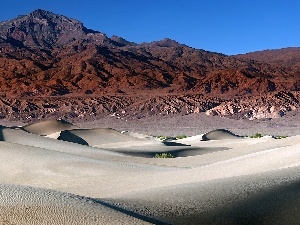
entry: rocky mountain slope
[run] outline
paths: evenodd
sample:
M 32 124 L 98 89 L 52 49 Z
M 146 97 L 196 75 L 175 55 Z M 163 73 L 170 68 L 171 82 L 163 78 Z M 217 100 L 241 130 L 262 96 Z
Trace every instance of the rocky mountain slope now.
M 137 44 L 116 36 L 108 37 L 103 33 L 86 28 L 81 22 L 66 17 L 42 10 L 36 10 L 30 14 L 0 23 L 0 113 L 2 118 L 29 120 L 35 118 L 68 116 L 73 117 L 92 117 L 111 114 L 119 114 L 124 116 L 141 118 L 146 116 L 176 113 L 182 113 L 186 114 L 204 112 L 215 115 L 226 116 L 238 115 L 249 119 L 282 116 L 286 112 L 298 107 L 298 93 L 300 89 L 299 72 L 292 58 L 288 63 L 276 63 L 276 56 L 271 60 L 261 60 L 246 56 L 230 56 L 192 48 L 169 39 L 149 43 Z M 266 109 L 271 112 L 262 115 L 256 112 Z M 275 96 L 293 96 L 295 97 L 279 98 Z
M 300 65 L 300 48 L 298 47 L 290 47 L 288 48 L 276 49 L 272 50 L 268 50 L 253 52 L 249 52 L 251 53 L 237 55 L 238 58 L 245 59 L 251 59 L 271 64 L 276 64 L 287 68 L 292 67 L 299 67 Z

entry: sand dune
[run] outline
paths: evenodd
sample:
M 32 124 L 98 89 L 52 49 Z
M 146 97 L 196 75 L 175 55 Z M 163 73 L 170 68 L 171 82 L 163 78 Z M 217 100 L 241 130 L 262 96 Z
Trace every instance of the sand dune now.
M 62 140 L 77 143 L 83 144 L 91 146 L 97 146 L 105 144 L 116 143 L 123 143 L 131 141 L 132 142 L 141 141 L 138 138 L 123 134 L 112 129 L 105 128 L 99 129 L 81 129 L 62 131 L 60 136 L 59 139 Z
M 20 129 L 14 129 L 3 127 L 0 130 L 0 140 L 7 142 L 12 143 L 18 144 L 26 146 L 30 146 L 44 149 L 77 155 L 78 154 L 82 156 L 89 157 L 97 157 L 98 154 L 102 156 L 107 155 L 120 155 L 109 151 L 100 149 L 90 148 L 86 146 L 79 145 L 58 140 L 52 139 L 34 134 L 28 133 Z
M 138 218 L 138 215 L 130 215 L 125 211 L 121 212 L 107 206 L 94 199 L 83 197 L 61 192 L 50 190 L 22 186 L 8 185 L 0 185 L 1 191 L 1 197 L 0 206 L 1 210 L 0 215 L 0 224 L 15 224 L 30 225 L 51 224 L 56 225 L 67 224 L 78 225 L 87 224 L 85 225 L 100 224 L 152 224 L 145 221 L 147 218 L 143 216 L 143 220 Z
M 280 171 L 272 171 L 256 175 L 252 175 L 233 177 L 202 182 L 198 182 L 181 185 L 176 185 L 137 192 L 112 199 L 105 199 L 105 202 L 113 205 L 117 204 L 125 209 L 146 215 L 152 217 L 170 224 L 267 224 L 297 224 L 300 219 L 300 182 L 299 167 L 284 169 Z
M 40 135 L 44 135 L 44 136 L 59 132 L 64 130 L 68 130 L 77 129 L 78 127 L 66 121 L 62 120 L 47 120 L 43 121 L 27 125 L 22 127 L 22 129 L 31 133 Z
M 227 130 L 223 129 L 216 129 L 218 130 L 214 130 L 207 133 L 202 136 L 202 139 L 205 140 L 217 140 L 230 139 L 234 139 L 241 138 L 237 135 L 236 135 L 233 133 Z
M 0 155 L 2 160 L 0 168 L 0 183 L 5 184 L 1 186 L 0 208 L 0 222 L 8 224 L 49 224 L 44 221 L 57 221 L 62 217 L 62 222 L 56 224 L 141 224 L 146 223 L 165 224 L 294 224 L 299 221 L 300 195 L 300 135 L 278 140 L 271 138 L 241 138 L 226 130 L 216 130 L 200 135 L 179 140 L 163 141 L 145 135 L 121 133 L 111 129 L 73 129 L 72 123 L 67 125 L 67 130 L 61 130 L 59 140 L 44 137 L 51 132 L 56 133 L 61 127 L 52 122 L 54 128 L 30 132 L 19 128 L 0 127 Z M 153 158 L 158 153 L 170 153 L 174 158 Z M 203 136 L 210 141 L 203 141 Z M 37 127 L 42 128 L 38 122 Z

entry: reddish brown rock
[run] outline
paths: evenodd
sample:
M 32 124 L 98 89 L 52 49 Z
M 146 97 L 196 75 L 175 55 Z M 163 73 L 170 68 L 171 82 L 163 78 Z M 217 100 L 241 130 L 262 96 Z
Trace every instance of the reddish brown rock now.
M 173 114 L 179 113 L 184 114 L 204 112 L 222 116 L 236 115 L 250 119 L 282 116 L 287 111 L 297 108 L 299 104 L 287 99 L 279 101 L 275 96 L 279 93 L 291 93 L 297 100 L 300 83 L 297 70 L 297 57 L 293 60 L 283 60 L 277 65 L 278 57 L 273 56 L 272 60 L 252 60 L 255 55 L 237 56 L 230 56 L 192 48 L 169 39 L 148 43 L 136 44 L 116 36 L 109 38 L 103 33 L 88 29 L 79 21 L 41 10 L 36 10 L 28 15 L 20 16 L 13 20 L 0 22 L 0 111 L 2 118 L 29 120 L 34 118 L 53 117 L 95 117 L 104 114 L 120 113 L 124 116 L 146 117 L 150 115 Z

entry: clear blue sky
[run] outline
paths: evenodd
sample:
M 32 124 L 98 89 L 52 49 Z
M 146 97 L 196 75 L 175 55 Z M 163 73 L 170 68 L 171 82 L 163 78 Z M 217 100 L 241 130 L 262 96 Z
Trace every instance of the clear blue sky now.
M 300 0 L 197 0 L 154 0 L 150 1 L 136 0 L 87 0 L 83 1 L 69 0 L 0 0 L 1 9 L 0 14 L 0 21 L 16 18 L 16 16 L 27 14 L 34 10 L 39 8 L 80 20 L 88 28 L 103 32 L 109 36 L 116 35 L 137 43 L 156 41 L 167 37 L 192 47 L 230 55 L 235 54 L 267 49 L 274 49 L 286 47 L 300 47 Z

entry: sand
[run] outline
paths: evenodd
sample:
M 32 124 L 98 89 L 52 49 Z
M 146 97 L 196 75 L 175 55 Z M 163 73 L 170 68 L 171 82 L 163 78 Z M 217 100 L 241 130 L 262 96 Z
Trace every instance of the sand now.
M 217 129 L 204 134 L 202 137 L 202 140 L 206 141 L 211 140 L 217 140 L 232 139 L 236 139 L 241 138 L 240 136 L 236 135 L 228 130 L 224 129 Z
M 297 135 L 281 139 L 275 139 L 270 136 L 259 138 L 242 138 L 227 130 L 219 129 L 177 140 L 162 140 L 148 135 L 131 132 L 121 132 L 113 129 L 103 128 L 84 129 L 62 121 L 47 121 L 23 127 L 0 127 L 0 154 L 1 158 L 0 175 L 0 224 L 206 224 L 298 224 L 300 212 L 300 136 Z M 160 153 L 170 153 L 174 158 L 154 158 Z
M 27 225 L 51 224 L 56 225 L 65 224 L 77 224 L 75 225 L 88 224 L 151 224 L 141 219 L 116 210 L 111 207 L 109 207 L 96 200 L 67 193 L 44 189 L 12 185 L 4 185 L 0 185 L 1 190 L 0 213 L 0 224 L 20 224 Z
M 31 133 L 32 133 L 45 136 L 48 135 L 62 131 L 66 130 L 70 130 L 78 128 L 78 127 L 66 121 L 62 120 L 44 120 L 46 121 L 42 121 L 35 123 L 23 126 L 22 129 Z

